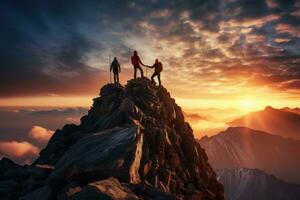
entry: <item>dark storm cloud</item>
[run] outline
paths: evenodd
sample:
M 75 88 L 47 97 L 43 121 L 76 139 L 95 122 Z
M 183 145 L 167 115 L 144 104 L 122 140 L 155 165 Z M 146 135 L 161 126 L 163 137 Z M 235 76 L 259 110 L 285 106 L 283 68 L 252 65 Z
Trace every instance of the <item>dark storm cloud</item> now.
M 0 71 L 1 75 L 0 86 L 0 96 L 12 96 L 56 94 L 83 93 L 88 85 L 95 84 L 95 81 L 101 77 L 101 70 L 92 68 L 85 64 L 84 56 L 94 48 L 101 48 L 93 45 L 77 28 L 76 24 L 78 20 L 76 16 L 82 14 L 77 12 L 76 3 L 68 4 L 53 1 L 49 2 L 45 1 L 27 2 L 20 1 L 12 2 L 1 2 L 1 18 L 0 25 L 3 31 L 0 34 L 1 45 L 0 52 L 0 60 L 1 66 Z
M 266 1 L 260 0 L 241 0 L 239 1 L 228 1 L 230 2 L 226 4 L 226 12 L 229 16 L 234 17 L 239 19 L 246 18 L 256 18 L 266 16 L 268 13 L 269 15 L 269 9 L 267 5 Z

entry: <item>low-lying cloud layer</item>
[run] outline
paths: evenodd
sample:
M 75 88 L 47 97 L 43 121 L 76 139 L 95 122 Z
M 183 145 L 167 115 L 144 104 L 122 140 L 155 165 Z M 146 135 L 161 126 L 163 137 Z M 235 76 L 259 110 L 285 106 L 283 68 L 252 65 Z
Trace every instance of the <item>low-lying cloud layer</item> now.
M 30 163 L 37 157 L 40 150 L 45 147 L 55 130 L 62 128 L 62 126 L 68 123 L 73 123 L 77 124 L 80 122 L 80 118 L 87 113 L 87 108 L 54 108 L 50 109 L 34 108 L 17 109 L 11 108 L 0 108 L 0 158 L 4 156 L 14 160 L 15 161 L 22 164 L 26 163 Z
M 13 140 L 7 141 L 0 141 L 0 158 L 5 157 L 7 157 L 19 163 L 26 164 L 30 164 L 38 155 L 42 147 L 44 147 L 48 142 L 50 138 L 53 134 L 54 133 L 53 131 L 43 127 L 39 126 L 33 126 L 30 130 L 24 137 L 22 141 L 17 141 Z M 26 137 L 31 139 L 27 141 Z
M 40 126 L 33 126 L 29 133 L 29 136 L 38 141 L 38 142 L 42 142 L 44 143 L 48 142 L 51 137 L 52 136 L 54 132 L 45 128 L 44 128 Z
M 15 141 L 0 141 L 0 157 L 9 157 L 9 158 L 21 163 L 27 163 L 27 164 L 31 163 L 32 159 L 36 158 L 39 152 L 39 150 L 37 147 L 26 141 L 19 142 Z
M 129 1 L 76 1 L 71 3 L 58 1 L 6 2 L 0 2 L 0 24 L 2 28 L 0 35 L 1 44 L 0 51 L 1 73 L 0 86 L 0 97 L 43 95 L 95 95 L 101 85 L 109 80 L 107 68 L 108 55 L 113 55 L 118 57 L 123 67 L 130 68 L 129 57 L 134 49 L 138 49 L 146 63 L 151 65 L 156 56 L 163 61 L 165 68 L 163 75 L 163 82 L 176 96 L 203 97 L 212 98 L 221 96 L 225 98 L 242 93 L 255 93 L 264 91 L 281 93 L 292 96 L 299 94 L 300 78 L 300 13 L 300 2 L 293 0 L 240 0 L 236 1 L 224 0 L 211 1 L 207 0 L 200 1 L 196 0 L 188 1 L 175 0 L 162 2 L 154 0 L 148 1 L 133 0 Z M 124 78 L 130 78 L 127 72 Z

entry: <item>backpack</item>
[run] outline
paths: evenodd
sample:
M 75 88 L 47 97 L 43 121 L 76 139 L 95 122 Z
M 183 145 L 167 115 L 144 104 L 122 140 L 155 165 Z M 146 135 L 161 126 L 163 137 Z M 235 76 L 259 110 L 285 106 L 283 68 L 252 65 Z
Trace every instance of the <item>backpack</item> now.
M 160 72 L 164 71 L 163 70 L 163 67 L 161 62 L 158 62 L 156 66 L 156 67 L 155 71 Z

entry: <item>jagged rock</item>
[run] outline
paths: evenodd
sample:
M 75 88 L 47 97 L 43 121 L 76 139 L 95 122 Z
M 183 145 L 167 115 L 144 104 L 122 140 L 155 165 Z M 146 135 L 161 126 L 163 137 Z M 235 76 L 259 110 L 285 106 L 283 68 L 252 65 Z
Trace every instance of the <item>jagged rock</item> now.
M 154 187 L 147 184 L 121 184 L 124 185 L 128 188 L 136 195 L 143 198 L 140 199 L 146 199 L 146 200 L 150 199 L 161 200 L 177 200 L 179 199 L 175 196 L 169 193 L 164 192 Z
M 74 193 L 75 194 L 69 196 L 66 200 L 79 200 L 83 199 L 104 200 L 137 200 L 141 199 L 133 193 L 127 188 L 121 185 L 121 183 L 115 178 L 111 177 L 111 178 L 103 180 L 90 183 L 79 191 L 80 192 Z
M 16 164 L 12 161 L 10 159 L 3 157 L 0 161 L 0 180 L 13 180 L 17 182 L 23 181 L 24 179 L 28 179 L 27 178 L 30 174 L 29 172 L 25 170 L 25 168 Z
M 52 196 L 52 191 L 50 187 L 47 185 L 46 185 L 42 187 L 30 192 L 24 196 L 19 199 L 22 200 L 48 200 L 52 199 L 51 194 Z
M 72 182 L 63 188 L 63 189 L 57 196 L 57 200 L 64 200 L 68 199 L 72 196 L 81 191 L 82 189 L 79 182 L 75 181 Z
M 0 181 L 0 194 L 5 194 L 14 192 L 18 188 L 19 184 L 16 182 L 12 180 L 2 180 L 4 181 Z
M 32 187 L 23 187 L 17 195 L 27 197 L 34 196 L 42 191 L 46 193 L 50 191 L 50 196 L 59 199 L 120 199 L 122 195 L 132 195 L 139 199 L 219 199 L 224 199 L 222 185 L 217 182 L 215 174 L 208 162 L 205 152 L 195 140 L 190 125 L 185 122 L 182 110 L 164 87 L 156 85 L 147 78 L 139 78 L 134 80 L 130 80 L 125 87 L 118 84 L 107 84 L 100 90 L 100 96 L 94 99 L 93 105 L 86 116 L 81 117 L 81 125 L 65 125 L 62 130 L 57 130 L 50 140 L 45 149 L 40 152 L 40 157 L 27 169 L 24 183 L 30 183 Z M 49 166 L 47 173 L 39 173 L 34 167 L 39 166 Z M 37 189 L 35 180 L 44 181 L 44 186 Z M 103 184 L 112 189 L 113 194 L 103 190 Z M 114 176 L 116 179 L 107 179 Z M 25 171 L 21 166 L 21 172 Z
M 69 147 L 76 143 L 76 141 L 80 139 L 82 136 L 82 134 L 80 126 L 77 126 L 73 124 L 68 124 L 64 126 L 62 130 L 57 130 L 50 139 L 45 149 L 43 149 L 40 153 L 40 157 L 32 164 L 37 165 L 42 165 L 46 164 L 50 165 L 54 165 L 57 161 Z
M 113 175 L 120 180 L 132 183 L 139 183 L 140 180 L 138 171 L 142 153 L 143 137 L 139 127 L 135 126 L 130 126 L 132 127 L 110 129 L 102 132 L 92 134 L 80 140 L 66 152 L 63 157 L 59 159 L 55 166 L 55 171 L 49 176 L 49 181 L 55 185 L 59 182 L 69 182 L 75 180 L 80 180 L 83 184 L 93 180 L 107 178 Z

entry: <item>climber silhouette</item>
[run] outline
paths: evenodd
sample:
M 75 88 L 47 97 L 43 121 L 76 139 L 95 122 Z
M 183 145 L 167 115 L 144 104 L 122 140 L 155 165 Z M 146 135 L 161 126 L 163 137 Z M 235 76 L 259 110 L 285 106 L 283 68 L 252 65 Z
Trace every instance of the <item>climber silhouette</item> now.
M 113 71 L 114 75 L 114 83 L 119 83 L 119 73 L 121 72 L 121 68 L 119 63 L 116 57 L 115 56 L 112 62 L 110 67 L 110 71 Z
M 152 76 L 151 75 L 151 79 L 154 83 L 154 77 L 157 76 L 159 82 L 159 86 L 161 85 L 160 74 L 162 72 L 163 68 L 162 63 L 157 59 L 156 59 L 154 64 L 152 66 L 148 66 L 146 67 L 153 68 L 154 68 L 154 72 Z
M 134 79 L 136 79 L 137 73 L 137 69 L 139 69 L 141 73 L 141 77 L 144 77 L 142 68 L 141 68 L 140 64 L 144 66 L 147 66 L 143 64 L 140 59 L 137 52 L 138 51 L 134 51 L 134 53 L 132 57 L 131 58 L 131 62 L 134 68 Z

